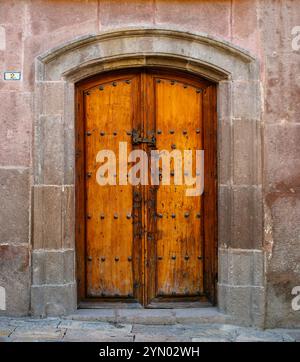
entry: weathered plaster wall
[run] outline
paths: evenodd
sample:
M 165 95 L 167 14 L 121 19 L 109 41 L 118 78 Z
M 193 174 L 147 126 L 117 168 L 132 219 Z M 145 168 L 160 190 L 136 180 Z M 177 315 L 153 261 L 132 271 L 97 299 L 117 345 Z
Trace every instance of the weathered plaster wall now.
M 291 44 L 291 29 L 300 24 L 300 2 L 296 0 L 188 0 L 184 1 L 158 0 L 145 1 L 89 0 L 1 0 L 0 5 L 0 125 L 0 285 L 6 289 L 8 311 L 0 313 L 27 314 L 30 308 L 30 286 L 31 222 L 32 218 L 30 205 L 32 199 L 33 169 L 32 165 L 33 121 L 34 61 L 35 57 L 56 46 L 81 35 L 125 27 L 153 26 L 208 33 L 231 42 L 249 51 L 260 60 L 263 102 L 263 175 L 264 222 L 265 240 L 264 245 L 252 245 L 253 239 L 248 237 L 252 222 L 249 216 L 252 206 L 250 201 L 248 210 L 239 209 L 239 198 L 235 200 L 236 210 L 245 220 L 245 229 L 235 231 L 236 238 L 228 241 L 226 247 L 234 248 L 238 258 L 240 249 L 263 248 L 267 251 L 266 274 L 267 285 L 266 322 L 268 326 L 300 324 L 300 313 L 291 310 L 291 289 L 300 283 L 300 190 L 299 186 L 300 152 L 300 109 L 297 102 L 300 96 L 300 51 L 293 51 Z M 249 158 L 248 143 L 252 124 L 244 128 L 245 123 L 237 124 L 236 153 Z M 55 235 L 43 235 L 44 242 L 53 241 L 64 244 L 67 237 L 63 224 Z M 22 71 L 22 81 L 3 81 L 3 72 L 9 70 Z M 42 194 L 39 198 L 56 197 L 60 206 L 66 204 L 68 189 L 64 194 L 54 188 L 54 195 Z M 242 159 L 234 177 L 242 184 L 245 171 Z M 243 200 L 249 198 L 248 194 L 255 191 L 246 190 L 238 196 Z M 251 110 L 251 98 L 246 103 L 238 105 Z M 53 218 L 57 217 L 56 210 L 52 210 Z

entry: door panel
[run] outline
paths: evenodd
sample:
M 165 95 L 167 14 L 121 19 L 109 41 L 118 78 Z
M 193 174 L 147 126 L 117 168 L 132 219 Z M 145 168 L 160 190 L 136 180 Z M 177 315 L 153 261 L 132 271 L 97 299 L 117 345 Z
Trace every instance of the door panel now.
M 142 305 L 152 307 L 165 302 L 184 302 L 209 300 L 215 303 L 216 257 L 216 107 L 215 86 L 207 81 L 183 74 L 158 70 L 131 70 L 109 74 L 84 81 L 77 85 L 77 93 L 76 194 L 76 215 L 77 275 L 79 300 L 91 302 L 136 302 Z M 198 196 L 187 196 L 185 192 L 195 186 L 174 183 L 178 170 L 183 180 L 187 176 L 182 169 L 176 170 L 174 159 L 170 157 L 170 184 L 165 184 L 161 175 L 159 185 L 153 185 L 151 175 L 151 151 L 179 151 L 182 157 L 184 149 L 193 151 L 193 162 L 190 176 L 196 177 L 195 151 L 205 149 L 205 194 Z M 148 156 L 148 166 L 149 184 L 133 186 L 129 184 L 120 185 L 119 142 L 127 142 L 127 154 L 136 149 L 145 151 Z M 99 185 L 100 171 L 105 159 L 100 162 L 99 153 L 103 150 L 113 151 L 116 157 L 115 185 Z M 128 171 L 133 164 L 128 162 Z M 125 158 L 124 149 L 121 154 Z
M 157 238 L 157 258 L 156 277 L 157 283 L 156 290 L 157 296 L 175 296 L 180 295 L 185 296 L 198 295 L 203 292 L 202 261 L 202 253 L 201 196 L 193 197 L 186 196 L 186 190 L 192 186 L 180 185 L 174 185 L 174 162 L 172 162 L 170 171 L 171 177 L 171 185 L 160 184 L 157 191 Z M 196 87 L 171 79 L 155 77 L 154 81 L 155 89 L 155 115 L 157 139 L 156 146 L 158 150 L 180 151 L 183 156 L 183 150 L 202 150 L 202 132 L 198 133 L 202 128 L 202 95 Z M 195 161 L 192 168 L 192 176 L 195 176 Z
M 98 85 L 85 92 L 84 99 L 85 103 L 86 141 L 86 206 L 87 220 L 86 224 L 87 280 L 86 291 L 87 297 L 133 297 L 134 292 L 133 287 L 134 282 L 133 267 L 133 262 L 135 258 L 133 245 L 134 241 L 133 228 L 133 187 L 129 185 L 119 185 L 119 175 L 114 173 L 115 185 L 99 185 L 96 178 L 101 176 L 98 172 L 100 164 L 96 160 L 98 152 L 102 150 L 113 151 L 116 156 L 116 165 L 119 165 L 119 142 L 128 142 L 128 152 L 132 151 L 131 138 L 131 130 L 136 126 L 135 122 L 139 119 L 137 106 L 139 77 L 137 76 L 132 78 L 116 80 Z

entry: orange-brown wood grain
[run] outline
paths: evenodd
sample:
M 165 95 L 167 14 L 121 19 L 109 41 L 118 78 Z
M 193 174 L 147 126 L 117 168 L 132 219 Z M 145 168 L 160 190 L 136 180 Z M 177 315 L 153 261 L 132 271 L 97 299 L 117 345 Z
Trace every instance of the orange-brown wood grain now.
M 76 218 L 77 276 L 79 300 L 93 300 L 97 303 L 111 301 L 134 301 L 153 308 L 154 303 L 193 301 L 209 300 L 215 302 L 216 246 L 216 89 L 211 83 L 185 74 L 158 70 L 130 70 L 111 73 L 86 80 L 77 85 L 76 164 Z M 100 165 L 96 160 L 97 153 L 105 148 L 115 152 L 118 166 L 119 141 L 128 143 L 128 153 L 134 149 L 143 149 L 149 155 L 149 182 L 150 178 L 150 160 L 151 150 L 188 150 L 205 149 L 205 192 L 203 196 L 187 197 L 185 191 L 193 186 L 174 185 L 174 163 L 171 162 L 170 174 L 171 185 L 144 186 L 120 185 L 118 168 L 116 174 L 116 185 L 100 186 L 96 180 L 96 174 Z M 144 143 L 133 145 L 131 131 L 136 129 L 143 138 L 157 137 L 155 146 Z M 195 177 L 195 161 L 192 172 Z

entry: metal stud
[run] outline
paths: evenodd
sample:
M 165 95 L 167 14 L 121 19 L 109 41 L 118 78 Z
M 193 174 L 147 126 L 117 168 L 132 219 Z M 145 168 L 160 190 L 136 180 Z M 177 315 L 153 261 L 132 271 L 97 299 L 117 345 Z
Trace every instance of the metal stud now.
M 188 218 L 190 214 L 188 213 L 190 212 L 185 212 L 184 215 L 185 218 Z
M 171 260 L 175 260 L 176 258 L 176 256 L 174 254 L 171 258 L 173 259 Z
M 170 85 L 174 85 L 175 83 L 175 81 L 173 79 L 170 83 L 172 84 Z
M 162 81 L 159 79 L 157 79 L 156 82 L 159 83 Z
M 88 171 L 87 176 L 89 179 L 92 175 L 92 173 L 90 172 L 89 173 Z
M 100 85 L 102 86 L 99 86 L 99 90 L 102 90 L 100 91 L 104 90 L 104 86 Z
M 163 218 L 163 217 L 162 213 L 158 213 L 157 215 L 159 218 Z
M 118 214 L 116 212 L 114 215 L 114 219 L 118 219 Z
M 172 129 L 168 132 L 171 134 L 174 134 L 175 131 Z
M 174 171 L 171 171 L 170 174 L 172 176 L 174 176 Z
M 132 257 L 130 255 L 128 258 L 129 263 L 130 262 L 132 261 Z
M 197 135 L 198 134 L 200 133 L 200 129 L 198 127 L 196 130 Z
M 115 257 L 115 261 L 118 262 L 119 261 L 119 257 Z
M 157 134 L 162 134 L 162 131 L 161 130 L 157 130 Z
M 183 87 L 186 88 L 188 87 L 185 83 Z
M 101 261 L 103 262 L 107 259 L 105 257 L 101 257 Z
M 129 212 L 126 216 L 127 219 L 131 219 L 131 214 Z
M 184 259 L 187 260 L 189 260 L 189 256 L 187 255 L 185 255 Z
M 91 92 L 87 91 L 83 94 L 88 95 L 90 95 L 90 93 Z
M 176 216 L 173 212 L 173 214 L 171 214 L 171 216 L 173 219 L 177 217 Z
M 103 132 L 102 130 L 100 133 L 101 136 L 104 136 L 105 134 L 104 130 Z
M 87 219 L 91 219 L 92 218 L 90 214 L 88 214 L 87 217 Z
M 114 86 L 114 88 L 117 84 L 117 82 L 112 82 L 112 86 Z
M 89 131 L 87 131 L 86 134 L 86 136 L 91 136 L 92 133 Z
M 183 130 L 183 134 L 186 135 L 187 134 L 187 130 Z
M 158 260 L 162 260 L 164 258 L 162 256 L 158 256 Z
M 127 131 L 126 134 L 130 136 L 132 135 L 132 132 L 131 131 Z
M 117 134 L 116 130 L 115 132 L 114 130 L 113 135 L 116 136 Z
M 126 84 L 130 84 L 132 82 L 130 80 L 126 80 L 125 82 Z
M 89 260 L 87 261 L 92 261 L 92 257 L 90 256 L 89 255 L 87 259 Z
M 198 256 L 198 259 L 201 260 L 202 260 L 202 256 Z
M 197 213 L 196 216 L 197 218 L 201 218 L 201 214 L 199 213 Z
M 172 149 L 176 149 L 176 144 L 172 144 L 171 147 Z
M 196 90 L 196 93 L 202 93 L 202 89 L 200 88 Z
M 100 219 L 104 219 L 105 217 L 105 215 L 103 213 L 100 215 Z

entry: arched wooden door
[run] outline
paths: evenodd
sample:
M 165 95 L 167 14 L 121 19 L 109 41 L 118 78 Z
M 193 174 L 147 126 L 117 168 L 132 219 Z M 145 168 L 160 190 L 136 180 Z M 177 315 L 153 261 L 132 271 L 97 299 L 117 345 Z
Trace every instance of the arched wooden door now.
M 117 302 L 134 303 L 149 307 L 194 306 L 204 302 L 215 303 L 216 263 L 217 246 L 216 237 L 217 226 L 216 207 L 216 86 L 210 82 L 182 73 L 145 69 L 110 73 L 92 78 L 77 84 L 76 175 L 76 230 L 78 298 L 85 307 Z M 175 150 L 184 155 L 184 151 L 204 150 L 204 194 L 188 197 L 186 191 L 193 187 L 184 183 L 188 172 L 183 168 L 178 172 L 176 160 L 170 156 L 170 169 L 165 171 L 165 165 L 159 160 L 158 176 L 152 172 L 154 150 L 171 152 Z M 133 184 L 127 180 L 142 157 L 133 162 L 128 157 L 133 150 L 145 151 L 147 158 L 142 158 L 147 171 L 143 183 Z M 104 149 L 115 155 L 115 160 L 109 156 L 102 158 Z M 100 170 L 111 161 L 112 168 L 101 174 Z M 175 184 L 174 178 L 180 174 L 183 180 L 182 184 Z M 192 172 L 195 176 L 197 166 L 193 157 Z M 169 173 L 170 183 L 164 181 L 165 173 Z M 135 175 L 142 179 L 141 170 Z M 119 171 L 126 166 L 126 173 Z

